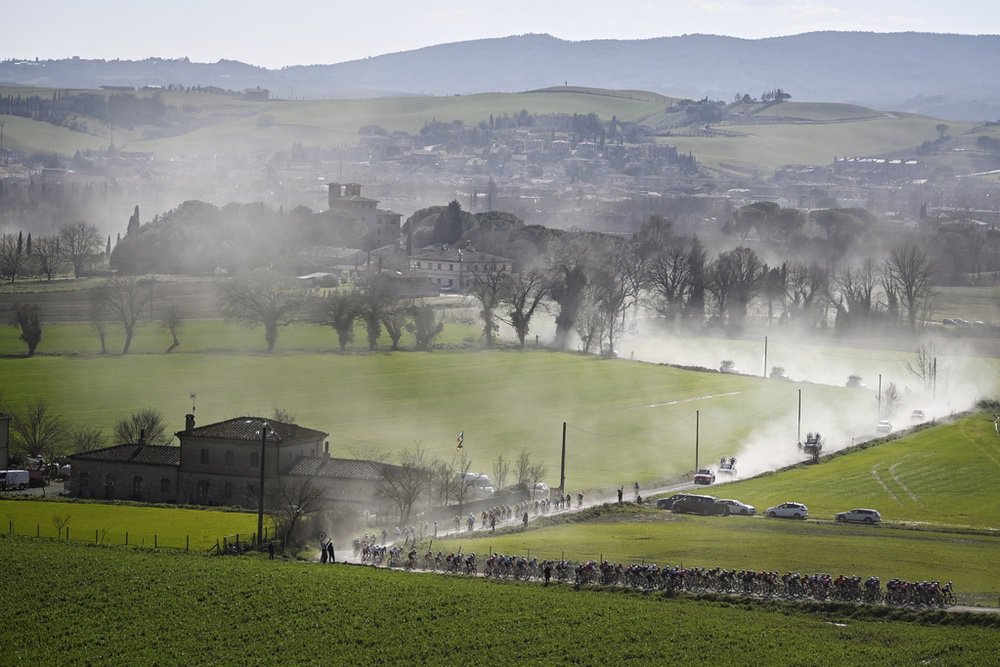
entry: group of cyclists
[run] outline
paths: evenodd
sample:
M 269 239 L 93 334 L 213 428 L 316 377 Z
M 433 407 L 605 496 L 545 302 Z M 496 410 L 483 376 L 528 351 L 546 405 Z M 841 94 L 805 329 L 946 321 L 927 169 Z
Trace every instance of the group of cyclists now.
M 772 598 L 828 600 L 913 607 L 944 607 L 957 604 L 951 582 L 910 582 L 896 578 L 889 581 L 884 590 L 879 577 L 863 578 L 856 576 L 763 571 L 673 566 L 661 567 L 654 563 L 626 564 L 590 560 L 580 563 L 567 560 L 540 560 L 536 557 L 517 556 L 494 553 L 481 562 L 474 553 L 425 551 L 421 556 L 415 546 L 406 551 L 402 547 L 378 545 L 364 550 L 358 555 L 362 563 L 410 570 L 420 569 L 450 574 L 481 575 L 489 578 L 571 583 L 578 587 L 587 585 L 618 586 L 647 591 L 713 593 Z

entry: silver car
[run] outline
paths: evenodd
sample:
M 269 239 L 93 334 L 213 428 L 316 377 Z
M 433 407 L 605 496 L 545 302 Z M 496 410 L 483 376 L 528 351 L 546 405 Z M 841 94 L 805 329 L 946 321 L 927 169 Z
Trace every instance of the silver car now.
M 766 509 L 766 516 L 774 518 L 786 518 L 805 519 L 808 515 L 808 509 L 804 504 L 792 502 L 788 502 Z
M 835 515 L 836 520 L 843 523 L 850 522 L 873 524 L 881 522 L 881 516 L 878 510 L 861 508 L 856 508 L 849 511 L 839 513 Z

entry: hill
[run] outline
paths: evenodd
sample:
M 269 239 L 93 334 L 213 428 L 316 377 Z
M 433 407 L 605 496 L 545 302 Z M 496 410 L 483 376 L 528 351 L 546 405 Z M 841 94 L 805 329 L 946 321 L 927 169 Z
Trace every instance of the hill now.
M 280 98 L 367 97 L 410 95 L 443 95 L 536 89 L 567 83 L 605 88 L 649 90 L 669 95 L 730 100 L 737 92 L 755 95 L 779 85 L 800 100 L 842 102 L 928 114 L 953 119 L 980 120 L 1000 116 L 1000 85 L 989 63 L 1000 60 L 1000 36 L 911 33 L 814 32 L 799 35 L 753 40 L 707 35 L 689 35 L 640 40 L 565 41 L 548 35 L 531 34 L 444 44 L 336 64 L 299 66 L 270 70 L 225 60 L 212 64 L 154 58 L 141 61 L 65 60 L 51 61 L 6 61 L 0 64 L 0 81 L 68 88 L 105 85 L 210 86 L 236 90 L 261 86 Z

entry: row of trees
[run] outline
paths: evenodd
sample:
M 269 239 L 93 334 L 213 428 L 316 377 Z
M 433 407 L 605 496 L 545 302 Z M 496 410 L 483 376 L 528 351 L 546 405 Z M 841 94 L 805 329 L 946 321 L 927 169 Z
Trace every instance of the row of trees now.
M 22 232 L 16 234 L 8 233 L 0 235 L 0 274 L 12 284 L 18 277 L 43 276 L 48 280 L 72 268 L 75 277 L 79 278 L 88 263 L 103 250 L 106 256 L 110 251 L 110 237 L 105 240 L 94 225 L 79 222 L 63 226 L 57 235 L 33 239 L 30 233 L 25 237 Z

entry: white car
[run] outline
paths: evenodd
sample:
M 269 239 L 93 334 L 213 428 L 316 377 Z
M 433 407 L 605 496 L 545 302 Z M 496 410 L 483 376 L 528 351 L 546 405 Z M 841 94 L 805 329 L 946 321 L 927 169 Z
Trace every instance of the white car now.
M 773 518 L 786 518 L 805 519 L 808 515 L 808 509 L 804 504 L 792 502 L 788 502 L 766 509 L 766 516 Z
M 733 499 L 720 499 L 715 502 L 720 514 L 727 515 L 741 515 L 745 516 L 754 515 L 756 511 L 754 506 L 746 504 L 740 501 Z
M 880 420 L 876 426 L 876 432 L 880 434 L 887 434 L 892 432 L 893 427 L 890 421 L 886 420 Z
M 853 522 L 869 524 L 881 523 L 881 516 L 879 512 L 873 509 L 856 508 L 849 511 L 836 514 L 835 517 L 838 522 Z
M 911 420 L 916 423 L 926 421 L 926 416 L 924 411 L 917 409 L 912 411 L 910 416 Z

